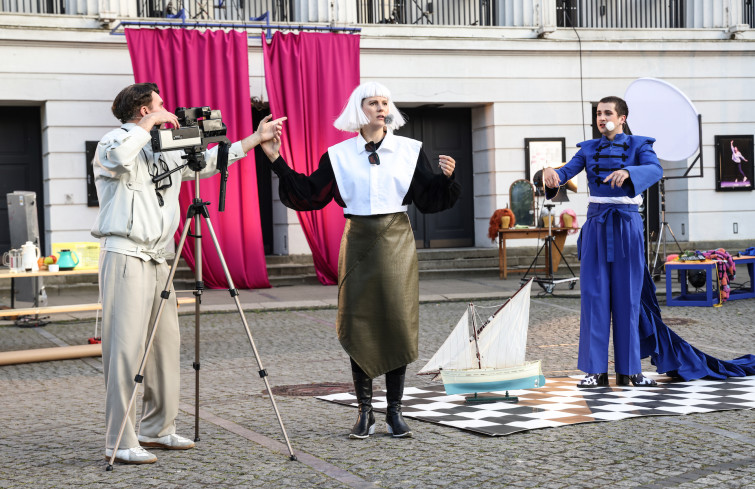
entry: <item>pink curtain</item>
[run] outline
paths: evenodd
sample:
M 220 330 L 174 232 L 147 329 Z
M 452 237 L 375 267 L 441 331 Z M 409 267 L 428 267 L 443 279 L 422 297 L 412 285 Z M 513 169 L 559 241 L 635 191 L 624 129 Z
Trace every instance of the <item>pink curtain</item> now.
M 126 29 L 126 36 L 136 83 L 151 82 L 157 83 L 166 108 L 172 112 L 178 107 L 195 107 L 206 106 L 221 110 L 223 119 L 228 128 L 227 136 L 232 143 L 253 133 L 250 101 L 247 36 L 245 32 L 201 31 L 186 29 Z M 218 212 L 220 179 L 218 175 L 201 180 L 200 197 L 212 204 L 208 207 L 211 221 L 236 288 L 269 288 L 260 223 L 256 173 L 253 151 L 248 156 L 229 167 L 225 212 Z M 227 288 L 228 284 L 206 224 L 202 218 L 202 246 L 203 280 L 208 288 Z M 186 217 L 186 210 L 194 197 L 194 181 L 183 182 L 180 196 L 181 222 L 176 238 L 178 242 Z M 182 255 L 193 270 L 195 265 L 193 238 L 188 237 Z
M 266 87 L 274 117 L 287 116 L 288 120 L 284 124 L 281 154 L 296 172 L 308 174 L 317 169 L 320 157 L 329 147 L 354 135 L 334 129 L 332 124 L 343 108 L 349 96 L 360 80 L 359 54 L 359 36 L 350 34 L 316 33 L 284 34 L 276 31 L 269 47 L 263 37 Z M 337 283 L 337 267 L 340 242 L 345 222 L 342 208 L 333 202 L 320 211 L 297 213 L 301 225 L 312 253 L 317 276 L 320 282 L 326 285 Z

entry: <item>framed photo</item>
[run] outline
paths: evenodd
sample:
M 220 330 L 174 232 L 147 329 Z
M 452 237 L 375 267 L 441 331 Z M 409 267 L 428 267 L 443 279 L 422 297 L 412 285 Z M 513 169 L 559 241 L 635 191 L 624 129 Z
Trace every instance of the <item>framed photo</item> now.
M 558 167 L 566 162 L 565 147 L 565 138 L 525 138 L 525 177 L 529 182 L 537 171 L 547 167 Z
M 754 135 L 739 135 L 737 136 L 715 136 L 716 180 L 716 191 L 753 191 L 753 155 Z

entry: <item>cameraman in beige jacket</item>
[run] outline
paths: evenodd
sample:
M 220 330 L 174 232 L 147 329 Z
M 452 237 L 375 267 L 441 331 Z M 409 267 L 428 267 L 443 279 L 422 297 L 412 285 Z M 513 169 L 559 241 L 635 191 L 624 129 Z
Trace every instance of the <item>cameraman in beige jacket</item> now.
M 104 135 L 98 145 L 93 165 L 100 210 L 91 234 L 101 240 L 99 280 L 103 315 L 102 348 L 106 393 L 106 459 L 110 459 L 116 447 L 116 461 L 131 464 L 153 463 L 158 459 L 142 447 L 182 450 L 194 447 L 193 441 L 175 434 L 175 423 L 179 400 L 179 327 L 175 294 L 166 300 L 152 348 L 144 368 L 143 404 L 139 436 L 135 432 L 135 407 L 130 410 L 119 446 L 115 447 L 120 427 L 126 413 L 139 365 L 144 355 L 149 326 L 153 323 L 170 270 L 166 262 L 174 256 L 169 249 L 180 220 L 179 195 L 181 181 L 193 179 L 196 174 L 188 166 L 155 183 L 151 179 L 183 164 L 182 151 L 152 152 L 150 129 L 169 123 L 178 128 L 178 117 L 164 108 L 157 85 L 149 82 L 127 86 L 115 98 L 111 111 L 124 125 Z M 269 116 L 260 123 L 257 132 L 231 145 L 228 152 L 228 165 L 242 158 L 256 145 L 280 136 L 283 118 L 271 121 Z M 204 153 L 206 166 L 200 173 L 201 179 L 216 174 L 218 146 Z

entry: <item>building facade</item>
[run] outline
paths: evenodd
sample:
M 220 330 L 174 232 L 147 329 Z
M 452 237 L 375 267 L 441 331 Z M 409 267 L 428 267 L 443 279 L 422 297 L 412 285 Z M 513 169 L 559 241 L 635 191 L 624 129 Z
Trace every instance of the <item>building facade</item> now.
M 95 141 L 118 123 L 110 112 L 112 98 L 134 79 L 121 21 L 197 22 L 210 19 L 247 26 L 266 22 L 361 28 L 361 79 L 380 81 L 389 87 L 399 108 L 429 124 L 437 134 L 458 133 L 463 149 L 457 160 L 469 170 L 465 188 L 470 207 L 460 219 L 469 221 L 462 240 L 426 241 L 427 246 L 495 246 L 487 236 L 489 218 L 496 209 L 508 206 L 510 184 L 527 176 L 525 139 L 564 139 L 566 161 L 577 151 L 576 143 L 593 137 L 592 113 L 596 101 L 609 94 L 622 96 L 632 81 L 648 76 L 672 83 L 690 99 L 702 117 L 703 177 L 668 180 L 665 195 L 667 221 L 680 241 L 710 241 L 755 240 L 755 191 L 723 192 L 716 190 L 716 136 L 753 136 L 755 132 L 755 33 L 752 0 L 457 0 L 254 0 L 238 5 L 216 0 L 184 3 L 173 0 L 51 0 L 41 3 L 0 1 L 0 110 L 3 115 L 0 136 L 0 167 L 3 193 L 19 190 L 38 190 L 45 253 L 53 242 L 94 241 L 89 232 L 98 210 L 87 205 L 86 141 Z M 274 200 L 272 251 L 276 254 L 310 253 L 294 213 Z M 260 28 L 249 26 L 250 97 L 266 102 Z M 587 200 L 585 176 L 579 176 L 578 191 L 554 210 L 574 209 L 582 222 Z M 668 175 L 680 175 L 693 160 L 664 163 Z M 37 137 L 17 156 L 20 141 L 30 141 L 27 131 Z M 676 123 L 677 114 L 660 112 L 670 126 Z

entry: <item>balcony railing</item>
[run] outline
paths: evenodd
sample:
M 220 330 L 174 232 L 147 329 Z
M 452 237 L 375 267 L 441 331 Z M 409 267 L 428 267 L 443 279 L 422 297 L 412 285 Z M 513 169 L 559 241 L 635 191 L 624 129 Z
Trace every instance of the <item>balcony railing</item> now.
M 431 25 L 480 25 L 485 26 L 498 25 L 497 19 L 498 7 L 502 0 L 357 0 L 357 22 L 364 24 L 408 24 Z
M 755 0 L 743 0 L 743 23 L 748 24 L 750 28 L 755 28 Z
M 0 12 L 24 13 L 33 14 L 66 14 L 65 0 L 0 0 Z
M 293 0 L 136 0 L 136 17 L 163 18 L 183 18 L 187 20 L 197 20 L 201 19 L 247 21 L 260 18 L 268 12 L 270 22 L 288 22 L 293 20 Z M 78 11 L 74 8 L 66 10 L 66 4 L 71 0 L 0 0 L 0 11 L 5 12 L 32 14 L 97 14 L 98 10 L 90 11 Z
M 154 18 L 178 17 L 188 20 L 247 21 L 259 18 L 267 12 L 269 22 L 330 22 L 328 13 L 334 4 L 338 12 L 352 12 L 339 21 L 369 24 L 446 25 L 471 26 L 504 26 L 552 29 L 556 26 L 564 28 L 650 28 L 663 29 L 686 28 L 727 28 L 743 24 L 755 29 L 755 0 L 596 0 L 97 0 L 0 0 L 0 12 L 30 14 L 98 15 L 104 12 L 123 19 L 131 17 Z
M 137 17 L 158 17 L 181 18 L 188 20 L 198 20 L 203 19 L 237 21 L 260 20 L 269 11 L 270 20 L 275 22 L 290 21 L 292 17 L 292 2 L 287 0 L 137 0 Z
M 562 27 L 599 28 L 684 28 L 684 0 L 557 0 L 557 26 Z

